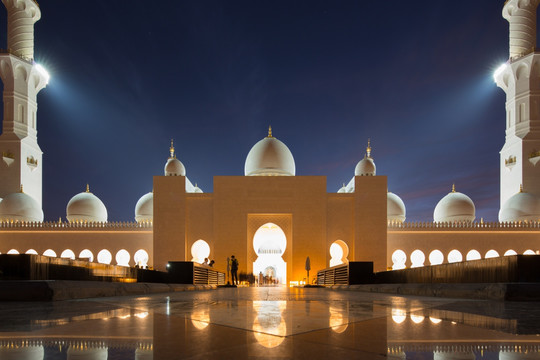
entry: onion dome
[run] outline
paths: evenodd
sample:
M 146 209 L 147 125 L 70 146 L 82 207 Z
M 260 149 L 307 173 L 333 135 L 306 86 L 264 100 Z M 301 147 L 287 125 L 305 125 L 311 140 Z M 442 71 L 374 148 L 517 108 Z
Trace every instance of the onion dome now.
M 434 212 L 434 222 L 472 222 L 475 218 L 475 207 L 473 201 L 465 194 L 455 191 L 455 187 L 453 184 L 451 192 L 440 200 L 436 206 Z
M 287 146 L 283 142 L 272 136 L 272 130 L 270 126 L 269 129 L 268 136 L 255 144 L 251 149 L 247 156 L 245 163 L 245 176 L 295 176 L 295 162 L 292 154 Z
M 524 192 L 522 186 L 520 186 L 520 191 L 508 199 L 503 205 L 499 212 L 499 221 L 502 222 L 531 221 L 540 221 L 540 198 L 536 195 Z
M 375 176 L 376 174 L 376 167 L 372 157 L 371 156 L 371 152 L 370 141 L 368 138 L 368 144 L 366 149 L 366 153 L 363 159 L 358 162 L 355 169 L 355 176 Z
M 340 193 L 347 193 L 347 189 L 345 184 L 343 183 L 342 187 L 336 192 Z
M 0 203 L 0 221 L 9 222 L 42 222 L 44 217 L 42 209 L 36 200 L 29 195 L 23 192 L 23 188 L 21 184 L 20 192 L 7 195 Z
M 391 192 L 387 192 L 387 220 L 390 222 L 404 222 L 406 218 L 406 210 L 405 205 L 401 198 L 397 195 Z
M 69 222 L 107 222 L 108 215 L 106 207 L 100 199 L 90 192 L 88 184 L 86 190 L 86 191 L 73 196 L 67 205 L 66 212 L 66 217 Z
M 175 151 L 173 144 L 173 140 L 171 138 L 170 156 L 167 161 L 164 168 L 164 172 L 165 176 L 184 176 L 186 175 L 186 171 L 184 166 L 181 161 L 176 158 Z
M 139 223 L 153 223 L 153 192 L 149 192 L 141 197 L 136 204 L 135 209 L 135 220 Z

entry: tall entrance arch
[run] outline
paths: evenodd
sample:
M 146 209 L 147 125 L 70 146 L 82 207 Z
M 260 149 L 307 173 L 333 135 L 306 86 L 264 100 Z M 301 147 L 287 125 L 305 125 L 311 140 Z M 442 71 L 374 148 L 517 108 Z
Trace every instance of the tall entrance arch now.
M 260 279 L 260 272 L 268 283 L 286 284 L 287 278 L 287 265 L 282 256 L 285 251 L 287 244 L 287 239 L 283 230 L 277 225 L 273 223 L 266 223 L 258 228 L 253 237 L 253 247 L 256 254 L 257 258 L 253 264 L 253 274 Z

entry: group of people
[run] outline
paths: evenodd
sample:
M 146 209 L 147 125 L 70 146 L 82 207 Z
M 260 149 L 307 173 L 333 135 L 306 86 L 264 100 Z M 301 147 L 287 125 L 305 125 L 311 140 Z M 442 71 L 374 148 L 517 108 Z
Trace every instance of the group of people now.
M 206 265 L 212 267 L 213 267 L 213 266 L 215 262 L 214 260 L 211 260 L 210 263 L 208 258 L 205 258 L 202 264 L 202 265 Z
M 237 285 L 239 284 L 238 277 L 238 271 L 239 263 L 237 259 L 236 260 L 235 255 L 231 255 L 231 257 L 229 261 L 229 266 L 231 277 L 232 285 Z M 202 264 L 208 266 L 213 267 L 213 266 L 215 262 L 214 260 L 210 260 L 210 262 L 208 258 L 205 258 Z

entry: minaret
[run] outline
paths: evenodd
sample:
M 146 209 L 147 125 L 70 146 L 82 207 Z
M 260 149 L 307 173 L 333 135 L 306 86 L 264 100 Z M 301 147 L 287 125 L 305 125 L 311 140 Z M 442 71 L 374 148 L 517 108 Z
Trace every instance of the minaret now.
M 502 15 L 509 23 L 509 60 L 496 71 L 494 76 L 496 83 L 506 92 L 506 132 L 505 143 L 500 152 L 500 204 L 501 208 L 507 199 L 518 192 L 522 183 L 526 192 L 540 196 L 540 130 L 540 52 L 536 50 L 536 12 L 540 0 L 507 0 L 503 8 Z
M 4 111 L 3 118 L 3 131 L 0 137 L 0 153 L 2 157 L 0 164 L 0 198 L 17 191 L 23 185 L 26 193 L 34 198 L 41 206 L 42 200 L 42 152 L 37 142 L 37 93 L 47 85 L 49 76 L 43 68 L 34 62 L 34 23 L 40 19 L 41 13 L 38 4 L 32 0 L 1 0 L 7 10 L 7 50 L 0 51 L 0 76 L 4 85 L 3 96 Z

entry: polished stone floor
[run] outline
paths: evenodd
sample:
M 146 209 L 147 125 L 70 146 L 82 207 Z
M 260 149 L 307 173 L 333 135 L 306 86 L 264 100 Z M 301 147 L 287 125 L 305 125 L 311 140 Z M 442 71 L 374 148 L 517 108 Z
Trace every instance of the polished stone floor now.
M 540 359 L 540 303 L 479 301 L 401 296 L 321 289 L 263 287 L 180 292 L 146 296 L 105 298 L 37 303 L 0 303 L 0 360 L 44 360 L 68 359 L 72 360 L 225 359 L 534 359 Z

